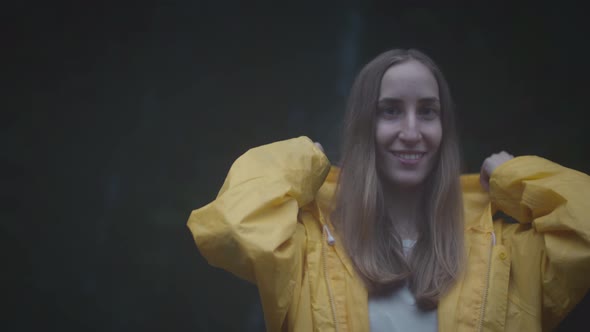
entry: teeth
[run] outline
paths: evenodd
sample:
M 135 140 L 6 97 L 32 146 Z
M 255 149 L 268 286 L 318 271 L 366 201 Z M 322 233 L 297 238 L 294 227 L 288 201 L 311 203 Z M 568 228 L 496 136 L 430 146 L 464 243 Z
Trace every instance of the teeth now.
M 396 153 L 396 157 L 397 156 L 403 159 L 410 160 L 415 160 L 419 159 L 422 155 L 421 153 L 419 154 L 401 153 Z

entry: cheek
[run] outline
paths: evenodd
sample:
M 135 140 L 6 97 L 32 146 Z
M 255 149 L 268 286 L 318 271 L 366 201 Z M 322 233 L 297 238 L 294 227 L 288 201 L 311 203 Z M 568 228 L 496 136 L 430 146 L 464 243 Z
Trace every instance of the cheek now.
M 431 126 L 428 130 L 429 144 L 433 147 L 437 149 L 439 148 L 442 141 L 442 134 L 443 136 L 442 127 L 440 121 Z
M 375 128 L 375 139 L 376 147 L 379 148 L 379 146 L 383 144 L 385 140 L 385 132 L 383 126 L 383 125 L 378 122 L 377 121 Z
M 375 141 L 377 145 L 388 145 L 391 141 L 393 139 L 395 128 L 393 127 L 391 123 L 389 123 L 382 121 L 377 121 L 375 128 Z
M 390 128 L 386 124 L 377 122 L 375 129 L 375 143 L 374 145 L 375 149 L 376 165 L 377 169 L 383 169 L 385 162 L 386 157 L 384 152 L 391 143 L 391 136 L 390 132 L 391 132 Z

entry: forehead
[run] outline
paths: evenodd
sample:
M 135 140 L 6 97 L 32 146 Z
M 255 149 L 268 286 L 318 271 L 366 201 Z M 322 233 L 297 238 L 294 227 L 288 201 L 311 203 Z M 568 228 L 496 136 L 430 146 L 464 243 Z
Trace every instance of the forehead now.
M 392 66 L 388 68 L 383 77 L 381 83 L 379 99 L 387 98 L 406 99 L 417 99 L 439 97 L 437 81 L 428 67 L 415 60 L 409 60 Z

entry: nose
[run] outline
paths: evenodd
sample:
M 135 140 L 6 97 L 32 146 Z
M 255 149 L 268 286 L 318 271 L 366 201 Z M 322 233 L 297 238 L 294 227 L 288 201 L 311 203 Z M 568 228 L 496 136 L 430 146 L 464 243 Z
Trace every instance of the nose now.
M 398 136 L 403 142 L 410 144 L 419 142 L 422 138 L 422 135 L 419 129 L 419 123 L 414 113 L 415 112 L 410 112 L 404 119 L 402 122 L 400 132 Z

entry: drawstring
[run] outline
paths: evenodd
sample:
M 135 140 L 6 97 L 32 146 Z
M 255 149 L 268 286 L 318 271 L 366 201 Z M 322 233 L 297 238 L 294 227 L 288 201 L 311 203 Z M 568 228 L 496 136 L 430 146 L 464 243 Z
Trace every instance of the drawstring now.
M 323 226 L 325 233 L 326 231 L 327 237 L 327 241 L 330 246 L 333 246 L 335 243 L 335 239 L 332 235 L 329 229 L 325 223 Z

